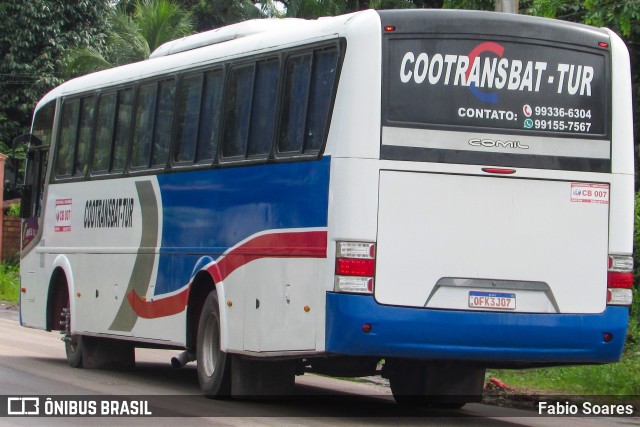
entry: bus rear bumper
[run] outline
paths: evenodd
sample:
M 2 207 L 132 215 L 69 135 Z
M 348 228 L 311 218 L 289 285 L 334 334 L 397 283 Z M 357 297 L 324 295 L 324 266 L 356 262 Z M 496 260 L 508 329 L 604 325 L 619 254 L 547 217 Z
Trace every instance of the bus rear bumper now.
M 597 314 L 540 314 L 437 310 L 380 305 L 370 296 L 331 293 L 327 294 L 326 351 L 344 355 L 353 355 L 428 359 L 466 360 L 484 362 L 488 365 L 513 364 L 532 364 L 602 363 L 619 361 L 622 353 L 629 315 L 628 306 L 608 306 L 604 312 Z M 366 323 L 372 327 L 369 333 L 364 332 L 363 327 Z M 611 342 L 605 342 L 605 332 L 612 335 Z

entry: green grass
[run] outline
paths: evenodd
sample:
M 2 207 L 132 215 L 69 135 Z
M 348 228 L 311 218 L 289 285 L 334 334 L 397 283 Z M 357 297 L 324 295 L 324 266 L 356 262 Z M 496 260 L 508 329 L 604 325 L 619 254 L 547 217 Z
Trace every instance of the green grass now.
M 617 363 L 597 365 L 546 368 L 523 370 L 490 370 L 489 375 L 497 378 L 506 384 L 517 389 L 527 389 L 540 392 L 548 393 L 584 395 L 611 395 L 640 396 L 640 293 L 634 288 L 634 301 L 631 309 L 624 353 L 621 361 Z
M 625 349 L 621 362 L 607 365 L 562 367 L 522 370 L 490 370 L 488 377 L 494 376 L 517 391 L 525 391 L 562 394 L 589 395 L 613 395 L 640 396 L 640 293 L 638 289 L 640 285 L 640 192 L 637 192 L 635 202 L 635 231 L 634 236 L 635 282 L 633 303 L 630 314 Z
M 0 264 L 0 301 L 6 301 L 13 304 L 17 304 L 19 296 L 19 269 L 18 265 L 8 264 Z
M 506 384 L 518 390 L 524 389 L 547 393 L 586 395 L 640 395 L 640 348 L 636 347 L 626 351 L 621 362 L 615 364 L 545 368 L 524 370 L 491 370 L 489 375 L 497 378 Z

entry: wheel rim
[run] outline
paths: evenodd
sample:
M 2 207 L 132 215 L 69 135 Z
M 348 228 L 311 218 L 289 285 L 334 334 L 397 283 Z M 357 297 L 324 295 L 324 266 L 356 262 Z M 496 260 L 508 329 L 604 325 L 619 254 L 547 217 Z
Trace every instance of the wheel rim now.
M 71 335 L 71 316 L 70 307 L 68 303 L 67 306 L 64 310 L 63 308 L 62 316 L 64 323 L 65 327 L 64 331 L 65 339 L 65 343 L 69 352 L 74 353 L 76 352 L 78 345 L 79 338 L 78 335 Z
M 210 314 L 207 319 L 205 326 L 203 340 L 203 364 L 205 375 L 209 377 L 213 376 L 218 359 L 219 348 L 218 327 L 216 315 Z

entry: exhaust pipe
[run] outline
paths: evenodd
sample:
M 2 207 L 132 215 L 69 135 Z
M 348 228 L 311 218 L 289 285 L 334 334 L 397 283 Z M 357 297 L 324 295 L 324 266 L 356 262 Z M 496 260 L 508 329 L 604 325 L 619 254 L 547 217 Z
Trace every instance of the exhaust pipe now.
M 185 351 L 171 359 L 171 364 L 173 368 L 178 369 L 184 367 L 188 363 L 197 359 L 195 353 L 189 351 Z

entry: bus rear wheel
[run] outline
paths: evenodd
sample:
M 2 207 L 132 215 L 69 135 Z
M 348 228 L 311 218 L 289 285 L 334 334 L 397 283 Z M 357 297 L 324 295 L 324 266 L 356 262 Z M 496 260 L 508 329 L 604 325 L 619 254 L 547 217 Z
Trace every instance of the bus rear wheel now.
M 391 390 L 396 402 L 403 405 L 418 406 L 446 409 L 460 409 L 467 403 L 481 401 L 483 392 L 485 372 L 484 368 L 464 363 L 429 361 L 430 362 L 402 359 L 393 359 L 385 361 L 385 376 L 389 377 Z
M 69 304 L 62 311 L 60 325 L 64 327 L 63 331 L 64 333 L 63 341 L 65 342 L 65 352 L 68 365 L 74 368 L 82 368 L 83 366 L 82 362 L 83 344 L 82 336 L 74 334 L 71 334 L 71 314 Z
M 221 350 L 220 317 L 220 313 L 217 295 L 214 289 L 207 297 L 202 308 L 197 331 L 197 369 L 200 386 L 203 393 L 209 398 L 228 398 L 231 390 L 231 357 Z

